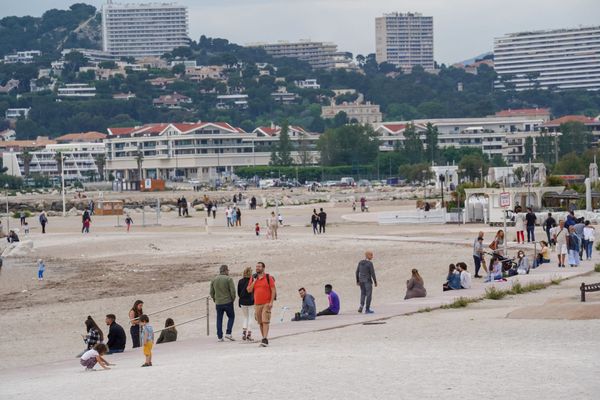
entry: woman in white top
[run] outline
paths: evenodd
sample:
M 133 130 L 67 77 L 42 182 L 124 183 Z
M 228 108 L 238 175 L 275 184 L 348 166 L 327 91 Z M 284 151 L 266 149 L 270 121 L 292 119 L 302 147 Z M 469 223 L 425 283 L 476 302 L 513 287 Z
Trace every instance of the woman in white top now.
M 515 217 L 515 227 L 517 235 L 517 242 L 520 243 L 524 243 L 524 232 L 525 218 L 525 214 L 519 210 Z
M 586 219 L 585 224 L 583 231 L 583 245 L 586 255 L 586 259 L 589 260 L 591 259 L 592 255 L 593 244 L 595 239 L 595 229 L 590 225 L 590 221 Z

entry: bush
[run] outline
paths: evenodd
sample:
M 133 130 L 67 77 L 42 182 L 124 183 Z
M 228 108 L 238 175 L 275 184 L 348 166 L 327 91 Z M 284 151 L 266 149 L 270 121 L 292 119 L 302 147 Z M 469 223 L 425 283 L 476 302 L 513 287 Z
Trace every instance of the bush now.
M 20 218 L 20 212 L 22 211 L 16 211 L 12 213 L 12 218 Z M 26 218 L 30 218 L 33 214 L 28 210 L 24 210 L 25 216 Z
M 441 306 L 442 309 L 448 309 L 463 308 L 467 306 L 470 303 L 478 301 L 477 299 L 471 299 L 464 297 L 458 297 L 460 298 L 454 300 L 452 303 L 444 305 Z
M 494 287 L 491 287 L 486 289 L 485 296 L 486 299 L 497 300 L 499 300 L 505 297 L 508 293 L 508 292 L 503 290 L 499 290 Z
M 600 264 L 596 264 L 594 268 L 595 273 L 596 272 L 600 272 Z

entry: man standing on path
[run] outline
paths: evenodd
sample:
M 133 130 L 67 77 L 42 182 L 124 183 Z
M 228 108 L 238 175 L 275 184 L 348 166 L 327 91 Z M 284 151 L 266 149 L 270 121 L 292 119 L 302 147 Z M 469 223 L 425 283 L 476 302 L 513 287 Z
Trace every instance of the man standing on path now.
M 268 339 L 269 327 L 272 311 L 273 303 L 276 298 L 276 292 L 275 281 L 273 277 L 265 273 L 265 264 L 262 262 L 258 262 L 256 266 L 256 272 L 250 280 L 247 288 L 248 292 L 254 294 L 255 314 L 255 318 L 260 328 L 262 336 L 261 347 L 267 347 L 269 344 Z
M 552 239 L 553 239 L 550 232 L 552 228 L 556 225 L 556 220 L 553 218 L 552 213 L 548 213 L 548 214 L 543 224 L 543 227 L 547 235 L 548 243 L 548 244 L 552 244 Z
M 484 236 L 484 232 L 480 231 L 477 238 L 475 239 L 473 247 L 473 256 L 475 268 L 475 273 L 474 278 L 481 278 L 479 271 L 481 267 L 484 254 L 483 241 Z
M 568 229 L 566 228 L 564 220 L 559 220 L 559 227 L 554 228 L 554 232 L 553 239 L 556 246 L 556 250 L 558 258 L 558 268 L 565 267 L 565 259 L 567 252 L 568 254 L 567 243 Z
M 527 228 L 527 241 L 528 243 L 533 242 L 535 242 L 535 232 L 534 234 L 535 229 L 536 219 L 537 219 L 536 215 L 529 206 L 526 216 Z
M 327 215 L 324 211 L 323 208 L 320 208 L 320 211 L 318 215 L 319 219 L 318 221 L 319 225 L 319 233 L 325 233 L 326 227 L 326 223 Z
M 210 286 L 210 295 L 215 303 L 217 315 L 216 321 L 217 327 L 217 337 L 220 342 L 224 342 L 222 326 L 223 322 L 223 315 L 226 314 L 228 319 L 225 338 L 231 341 L 235 340 L 232 335 L 232 331 L 235 319 L 234 304 L 236 296 L 236 289 L 233 280 L 229 275 L 228 265 L 221 265 L 220 270 L 220 274 L 211 281 Z
M 274 212 L 271 212 L 271 216 L 268 220 L 267 223 L 271 238 L 274 240 L 278 239 L 277 233 L 278 229 L 278 222 Z
M 377 287 L 377 281 L 372 261 L 373 255 L 373 251 L 365 251 L 365 259 L 359 262 L 356 271 L 356 280 L 357 286 L 359 286 L 361 291 L 359 313 L 362 313 L 366 300 L 366 308 L 365 313 L 368 314 L 374 313 L 371 309 L 371 302 L 372 298 L 373 284 Z

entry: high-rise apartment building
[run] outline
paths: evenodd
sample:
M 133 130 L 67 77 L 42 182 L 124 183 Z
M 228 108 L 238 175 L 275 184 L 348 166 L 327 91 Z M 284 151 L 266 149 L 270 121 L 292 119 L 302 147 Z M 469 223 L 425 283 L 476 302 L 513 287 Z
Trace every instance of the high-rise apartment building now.
M 420 65 L 426 70 L 434 70 L 433 17 L 423 15 L 419 13 L 400 13 L 394 12 L 376 18 L 376 62 L 381 63 L 386 62 L 397 66 L 408 72 L 414 66 Z
M 579 89 L 596 90 L 600 89 L 600 26 L 568 29 L 549 30 L 514 33 L 494 39 L 494 57 L 495 69 L 499 76 L 496 88 L 513 88 L 517 90 L 524 90 L 532 88 L 553 89 Z
M 337 52 L 337 45 L 333 43 L 308 41 L 290 42 L 281 41 L 277 43 L 265 44 L 261 43 L 251 44 L 248 46 L 255 47 L 261 47 L 269 54 L 274 57 L 283 57 L 296 58 L 309 63 L 313 69 L 331 69 L 335 67 L 335 59 Z
M 127 4 L 116 4 L 109 0 L 106 4 L 102 6 L 102 20 L 103 50 L 115 56 L 124 57 L 137 57 L 160 56 L 178 47 L 188 45 L 188 18 L 187 7 L 171 3 Z

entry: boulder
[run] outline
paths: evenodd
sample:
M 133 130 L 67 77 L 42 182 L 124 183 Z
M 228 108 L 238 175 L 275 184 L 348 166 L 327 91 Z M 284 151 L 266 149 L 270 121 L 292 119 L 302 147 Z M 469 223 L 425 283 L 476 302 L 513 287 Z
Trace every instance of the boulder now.
M 67 215 L 70 216 L 77 216 L 82 215 L 82 212 L 74 207 L 67 211 Z
M 194 209 L 197 211 L 205 211 L 205 209 L 204 204 L 198 204 L 194 206 Z
M 21 257 L 29 255 L 33 250 L 33 240 L 25 240 L 23 241 L 9 244 L 2 253 L 1 257 Z
M 167 205 L 162 205 L 161 208 L 161 212 L 168 212 L 172 211 L 172 210 L 171 206 Z

